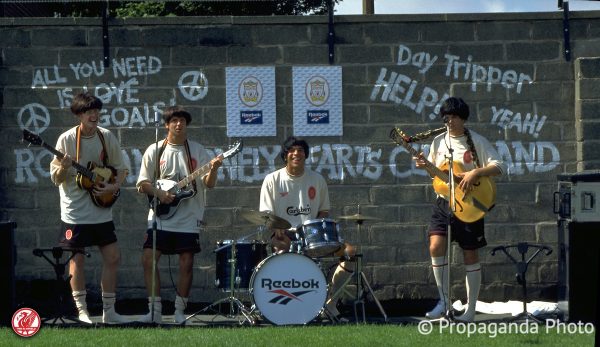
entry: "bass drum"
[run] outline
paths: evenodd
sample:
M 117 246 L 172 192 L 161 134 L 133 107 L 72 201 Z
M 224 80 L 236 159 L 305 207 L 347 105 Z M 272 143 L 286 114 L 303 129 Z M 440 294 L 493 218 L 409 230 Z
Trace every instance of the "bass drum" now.
M 327 286 L 326 279 L 319 267 L 312 259 L 300 254 L 292 253 L 284 253 L 270 256 L 262 261 L 256 268 L 250 282 L 250 292 L 253 303 L 265 319 L 276 325 L 306 324 L 314 319 L 323 309 L 327 295 Z

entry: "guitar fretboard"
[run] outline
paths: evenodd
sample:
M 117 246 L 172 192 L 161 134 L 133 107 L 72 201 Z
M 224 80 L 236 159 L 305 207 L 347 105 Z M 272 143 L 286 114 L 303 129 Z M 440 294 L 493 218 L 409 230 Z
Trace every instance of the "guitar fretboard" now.
M 395 128 L 392 131 L 392 132 L 390 137 L 398 144 L 402 145 L 409 153 L 416 157 L 419 156 L 419 152 L 408 143 L 405 139 L 402 132 L 399 129 Z M 430 172 L 440 179 L 444 182 L 449 182 L 449 175 L 445 172 L 440 169 L 428 160 L 424 159 L 426 165 Z
M 72 166 L 80 173 L 84 176 L 91 180 L 93 183 L 95 180 L 95 174 L 90 170 L 87 167 L 83 166 L 74 160 L 71 160 Z M 43 147 L 55 155 L 60 159 L 63 159 L 65 155 L 50 145 L 45 142 L 46 141 L 40 140 L 42 141 L 41 146 Z
M 192 183 L 192 181 L 196 179 L 198 177 L 202 176 L 207 173 L 210 169 L 210 163 L 207 163 L 187 176 L 176 184 L 171 190 L 180 189 L 181 189 L 187 186 Z

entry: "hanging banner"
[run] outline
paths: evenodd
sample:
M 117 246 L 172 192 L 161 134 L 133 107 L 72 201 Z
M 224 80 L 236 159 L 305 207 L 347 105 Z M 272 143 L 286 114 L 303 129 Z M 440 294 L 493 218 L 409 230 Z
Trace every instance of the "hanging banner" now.
M 226 67 L 226 85 L 227 137 L 243 137 L 276 136 L 276 108 L 275 85 L 275 67 Z
M 342 100 L 342 68 L 338 66 L 314 66 L 312 67 L 293 67 L 293 134 L 300 136 L 343 136 Z

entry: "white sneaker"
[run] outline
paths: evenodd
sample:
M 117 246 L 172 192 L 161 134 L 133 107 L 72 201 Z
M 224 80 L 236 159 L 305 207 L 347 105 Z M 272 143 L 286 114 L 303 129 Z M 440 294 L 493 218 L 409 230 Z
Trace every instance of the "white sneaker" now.
M 103 323 L 108 324 L 112 324 L 127 323 L 131 322 L 128 318 L 124 316 L 119 314 L 115 311 L 114 307 L 113 307 L 108 310 L 104 310 L 103 313 Z
M 185 321 L 186 323 L 186 317 L 183 311 L 179 310 L 175 310 L 174 315 L 174 322 L 178 324 L 183 324 Z
M 80 310 L 78 316 L 78 318 L 81 322 L 89 324 L 93 324 L 93 323 L 89 317 L 89 314 L 87 310 Z
M 149 313 L 148 313 L 137 320 L 136 319 L 137 322 L 148 323 L 162 323 L 162 313 L 158 312 L 155 312 L 154 315 L 154 320 L 152 320 L 151 313 L 150 311 Z
M 436 319 L 440 318 L 444 315 L 446 311 L 446 308 L 444 302 L 445 301 L 439 300 L 436 306 L 430 311 L 425 313 L 426 318 L 431 319 Z

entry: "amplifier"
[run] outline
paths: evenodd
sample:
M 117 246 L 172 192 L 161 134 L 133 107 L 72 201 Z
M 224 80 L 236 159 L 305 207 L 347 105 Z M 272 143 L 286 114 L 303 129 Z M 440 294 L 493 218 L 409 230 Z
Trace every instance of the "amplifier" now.
M 559 219 L 568 220 L 575 222 L 600 222 L 600 205 L 598 199 L 600 196 L 600 171 L 583 171 L 578 173 L 568 174 L 560 174 L 557 176 L 558 180 L 558 191 L 554 192 L 554 213 L 558 214 Z

